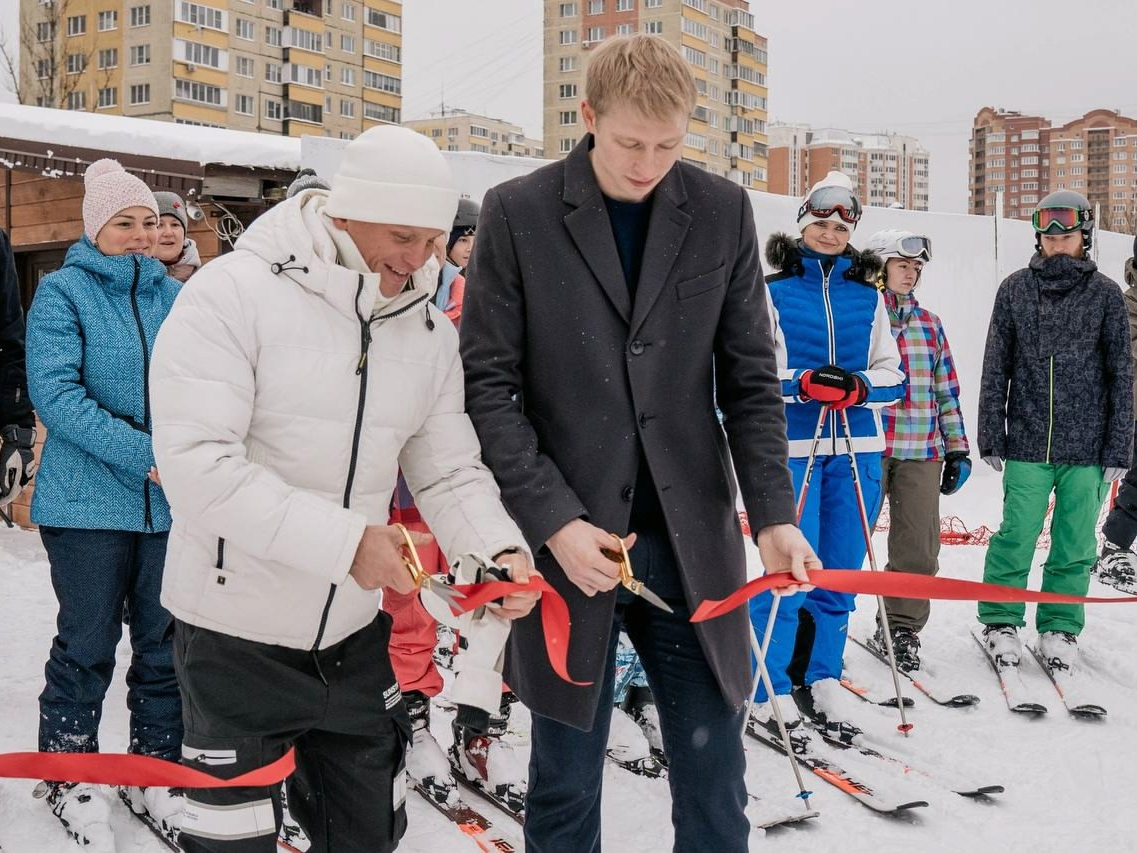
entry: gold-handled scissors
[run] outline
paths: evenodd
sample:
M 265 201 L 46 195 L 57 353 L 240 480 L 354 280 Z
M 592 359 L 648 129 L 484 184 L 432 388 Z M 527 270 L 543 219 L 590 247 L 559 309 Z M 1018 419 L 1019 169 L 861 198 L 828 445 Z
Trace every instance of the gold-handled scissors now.
M 399 531 L 404 540 L 404 545 L 400 547 L 400 555 L 405 566 L 411 575 L 417 590 L 425 589 L 433 593 L 440 598 L 455 611 L 460 610 L 458 603 L 465 595 L 426 571 L 421 564 L 415 544 L 407 528 L 399 522 L 392 525 Z
M 616 534 L 611 534 L 619 549 L 602 549 L 603 554 L 618 564 L 619 576 L 620 583 L 633 594 L 642 598 L 651 604 L 669 613 L 674 613 L 673 609 L 641 581 L 635 578 L 632 569 L 630 557 L 621 537 Z

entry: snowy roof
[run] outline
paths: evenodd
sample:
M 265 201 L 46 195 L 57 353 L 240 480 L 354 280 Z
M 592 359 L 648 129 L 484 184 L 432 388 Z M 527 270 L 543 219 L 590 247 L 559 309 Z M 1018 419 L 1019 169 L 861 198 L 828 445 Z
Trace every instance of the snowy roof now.
M 300 139 L 283 136 L 179 124 L 154 120 L 77 111 L 42 108 L 17 104 L 0 103 L 0 137 L 125 154 L 194 162 L 201 165 L 216 164 L 275 169 L 299 170 L 300 166 Z

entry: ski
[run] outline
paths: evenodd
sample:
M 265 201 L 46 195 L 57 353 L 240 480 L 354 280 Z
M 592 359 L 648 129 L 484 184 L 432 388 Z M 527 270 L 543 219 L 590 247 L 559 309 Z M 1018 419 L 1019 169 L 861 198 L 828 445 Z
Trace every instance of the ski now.
M 120 786 L 117 791 L 120 798 L 132 815 L 150 830 L 153 835 L 168 849 L 177 853 L 181 853 L 182 849 L 176 839 L 176 833 L 169 833 L 144 810 L 140 812 L 136 811 L 127 790 Z
M 888 707 L 896 707 L 896 696 L 882 693 L 858 681 L 852 673 L 844 671 L 839 683 L 846 689 L 867 703 Z M 915 706 L 912 697 L 904 696 L 904 707 L 909 708 Z
M 928 668 L 922 661 L 920 670 L 915 672 L 907 672 L 898 669 L 899 674 L 909 680 L 914 687 L 938 705 L 949 707 L 967 707 L 979 703 L 979 698 L 973 694 L 963 693 L 956 693 L 943 685 L 942 681 L 936 678 L 934 670 Z M 888 660 L 885 651 L 877 646 L 871 638 L 864 642 L 850 635 L 849 639 L 858 647 L 862 649 L 876 660 L 888 667 Z M 895 707 L 895 697 L 890 697 L 879 703 Z M 909 705 L 907 696 L 905 706 Z
M 457 798 L 443 802 L 434 797 L 428 789 L 416 783 L 414 787 L 426 801 L 451 822 L 484 853 L 513 853 L 522 849 L 517 842 L 501 831 L 485 816 L 462 800 Z
M 789 826 L 819 817 L 820 812 L 811 809 L 801 812 L 778 814 L 767 819 L 751 820 L 752 828 L 767 830 L 785 826 Z M 763 803 L 756 795 L 749 794 L 750 801 L 758 803 Z
M 836 763 L 820 753 L 808 742 L 808 738 L 797 737 L 796 742 L 791 731 L 791 743 L 796 760 L 817 776 L 857 800 L 868 808 L 878 813 L 894 815 L 915 808 L 926 807 L 928 803 L 922 800 L 904 801 L 890 800 L 879 794 L 869 785 L 844 770 Z M 747 721 L 747 732 L 751 736 L 784 755 L 786 750 L 779 737 L 751 719 Z
M 883 761 L 900 767 L 906 775 L 919 776 L 939 785 L 943 785 L 954 793 L 967 798 L 972 798 L 1005 792 L 1004 786 L 995 784 L 989 785 L 973 785 L 966 781 L 953 778 L 948 781 L 944 779 L 945 773 L 941 771 L 934 774 L 911 766 L 905 759 L 892 755 L 866 743 L 851 742 L 841 739 L 813 721 L 806 720 L 806 725 L 828 743 L 838 749 L 852 751 L 874 760 Z M 861 734 L 861 741 L 868 740 L 867 736 Z
M 524 812 L 523 807 L 517 808 L 506 799 L 489 790 L 485 787 L 469 779 L 460 765 L 452 754 L 448 752 L 453 776 L 460 785 L 472 791 L 496 806 L 503 812 L 519 823 L 524 824 Z
M 610 749 L 605 752 L 608 759 L 621 768 L 631 773 L 648 778 L 667 778 L 667 766 L 653 755 L 635 759 L 624 759 L 617 756 L 614 750 Z
M 1053 671 L 1036 646 L 1028 645 L 1026 646 L 1039 665 L 1047 675 L 1065 706 L 1071 715 L 1080 718 L 1102 718 L 1108 714 L 1104 706 L 1095 702 L 1084 701 L 1081 695 L 1086 683 L 1084 677 L 1075 676 L 1072 671 L 1066 670 L 1060 674 Z
M 990 654 L 985 640 L 982 635 L 982 627 L 973 626 L 970 632 L 982 650 L 985 657 L 997 675 L 1009 709 L 1013 712 L 1024 714 L 1039 715 L 1047 713 L 1047 708 L 1027 686 L 1023 680 L 1018 665 L 1000 667 Z
M 1096 563 L 1095 568 L 1091 570 L 1093 578 L 1102 584 L 1113 588 L 1128 595 L 1137 596 L 1137 583 L 1131 580 L 1121 579 L 1111 575 L 1104 575 L 1096 569 Z

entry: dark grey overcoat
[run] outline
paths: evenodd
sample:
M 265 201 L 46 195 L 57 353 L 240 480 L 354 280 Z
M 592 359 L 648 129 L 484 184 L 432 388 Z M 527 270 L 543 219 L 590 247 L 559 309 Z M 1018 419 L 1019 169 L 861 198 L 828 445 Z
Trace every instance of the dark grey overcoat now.
M 562 526 L 579 516 L 608 531 L 627 534 L 641 443 L 659 495 L 691 610 L 705 599 L 723 598 L 746 580 L 732 460 L 753 530 L 795 520 L 792 485 L 786 464 L 785 418 L 751 205 L 743 189 L 689 165 L 677 163 L 656 189 L 635 305 L 631 303 L 605 205 L 589 159 L 589 136 L 564 160 L 495 187 L 485 195 L 467 281 L 461 333 L 468 410 L 504 500 L 537 556 L 537 568 L 569 603 L 572 622 L 568 667 L 573 679 L 597 682 L 604 670 L 616 593 L 587 597 L 568 580 L 543 543 Z M 533 711 L 583 729 L 592 727 L 600 686 L 577 687 L 558 679 L 548 662 L 538 610 L 514 624 L 506 656 L 506 681 Z M 698 636 L 726 699 L 737 707 L 744 701 L 751 677 L 747 609 L 743 608 L 697 627 Z M 725 416 L 725 433 L 715 414 L 716 381 L 718 404 Z

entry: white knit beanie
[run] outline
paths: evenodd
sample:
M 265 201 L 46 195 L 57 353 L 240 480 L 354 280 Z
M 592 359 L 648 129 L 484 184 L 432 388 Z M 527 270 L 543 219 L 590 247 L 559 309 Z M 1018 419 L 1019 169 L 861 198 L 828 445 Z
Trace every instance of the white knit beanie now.
M 845 174 L 835 170 L 830 170 L 826 176 L 811 187 L 803 202 L 809 199 L 817 190 L 827 187 L 839 187 L 847 190 L 852 194 L 853 188 L 851 179 Z M 826 217 L 814 216 L 810 211 L 803 211 L 798 219 L 799 231 L 803 231 L 809 225 L 815 222 L 828 220 L 841 221 L 839 214 L 835 211 Z M 843 223 L 850 227 L 850 230 L 855 230 L 856 224 Z
M 424 135 L 402 127 L 390 125 L 375 127 L 363 132 L 346 146 L 338 171 L 332 179 L 332 186 L 324 211 L 328 216 L 365 222 L 426 228 L 449 232 L 458 206 L 459 194 L 454 187 L 449 167 L 437 146 Z
M 139 206 L 152 210 L 155 216 L 159 216 L 158 205 L 149 187 L 140 179 L 126 172 L 115 159 L 106 158 L 93 162 L 87 169 L 84 175 L 85 190 L 83 202 L 84 233 L 93 243 L 104 225 L 116 214 L 128 208 Z

